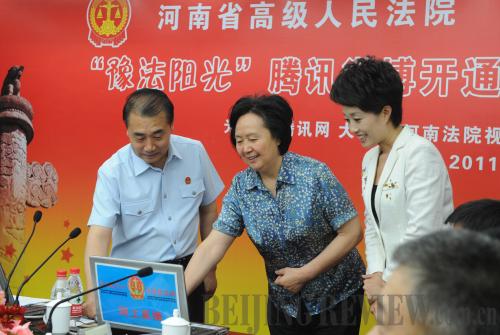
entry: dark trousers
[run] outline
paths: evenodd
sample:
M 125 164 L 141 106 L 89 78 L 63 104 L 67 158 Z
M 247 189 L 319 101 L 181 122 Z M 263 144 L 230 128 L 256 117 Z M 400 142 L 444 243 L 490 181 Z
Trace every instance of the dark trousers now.
M 191 322 L 204 323 L 204 296 L 205 292 L 204 285 L 202 282 L 189 296 L 188 299 L 188 304 L 189 318 Z M 190 255 L 177 259 L 168 261 L 164 261 L 164 263 L 175 264 L 182 265 L 185 271 L 190 259 L 191 259 L 192 255 Z
M 349 297 L 332 308 L 324 311 L 316 315 L 310 315 L 303 301 L 300 305 L 297 318 L 293 318 L 285 313 L 279 308 L 269 299 L 267 314 L 270 335 L 358 335 L 361 318 L 364 291 L 361 287 L 359 290 Z

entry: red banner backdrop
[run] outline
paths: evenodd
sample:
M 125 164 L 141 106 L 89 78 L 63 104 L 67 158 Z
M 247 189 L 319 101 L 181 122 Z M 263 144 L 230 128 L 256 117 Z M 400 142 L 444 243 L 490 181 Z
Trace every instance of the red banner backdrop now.
M 364 150 L 348 132 L 339 107 L 329 101 L 328 92 L 334 76 L 348 59 L 368 54 L 388 58 L 400 72 L 405 84 L 403 123 L 435 143 L 448 165 L 456 204 L 483 197 L 500 198 L 498 182 L 500 131 L 500 25 L 497 17 L 500 12 L 500 2 L 493 0 L 467 1 L 442 0 L 286 1 L 270 0 L 210 1 L 108 0 L 64 1 L 4 0 L 0 9 L 0 23 L 3 29 L 0 69 L 4 74 L 13 65 L 24 65 L 21 93 L 34 107 L 34 138 L 27 148 L 27 162 L 51 162 L 58 174 L 57 204 L 45 211 L 37 232 L 13 281 L 15 287 L 76 226 L 85 229 L 92 202 L 92 197 L 98 166 L 127 141 L 120 113 L 125 97 L 139 87 L 161 88 L 172 98 L 176 109 L 175 133 L 202 140 L 227 187 L 235 173 L 245 167 L 230 146 L 226 117 L 231 104 L 240 96 L 257 93 L 280 93 L 290 101 L 295 113 L 291 150 L 326 162 L 347 189 L 359 212 L 363 211 L 360 183 L 360 166 Z M 218 268 L 219 290 L 209 306 L 209 321 L 229 325 L 235 330 L 264 334 L 266 281 L 260 257 L 245 236 L 237 241 Z M 82 266 L 85 235 L 65 246 L 26 287 L 25 294 L 48 296 L 57 267 Z M 22 246 L 22 242 L 3 234 L 0 243 L 0 260 L 9 271 Z M 27 209 L 24 222 L 25 235 L 31 230 L 31 219 L 34 209 Z M 3 229 L 10 223 L 0 222 Z

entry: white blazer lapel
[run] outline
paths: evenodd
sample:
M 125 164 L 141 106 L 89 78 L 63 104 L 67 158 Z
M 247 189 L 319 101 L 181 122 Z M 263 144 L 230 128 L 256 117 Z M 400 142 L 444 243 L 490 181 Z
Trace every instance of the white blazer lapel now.
M 378 184 L 377 191 L 375 197 L 375 204 L 376 210 L 379 216 L 379 220 L 382 221 L 381 214 L 382 216 L 381 206 L 381 202 L 382 190 L 392 173 L 394 167 L 399 157 L 399 150 L 405 145 L 412 133 L 407 127 L 404 127 L 401 132 L 396 139 L 386 161 L 380 178 Z
M 364 189 L 363 190 L 363 195 L 365 204 L 368 204 L 369 213 L 371 213 L 371 197 L 372 187 L 374 182 L 377 165 L 377 159 L 379 155 L 379 147 L 376 147 L 373 152 L 369 153 L 372 154 L 367 162 L 366 166 L 364 167 L 365 171 L 363 171 L 363 178 L 367 178 L 363 182 Z
M 362 177 L 367 180 L 363 180 L 363 195 L 365 207 L 365 215 L 370 217 L 369 221 L 373 223 L 371 225 L 376 233 L 381 244 L 383 244 L 379 227 L 375 220 L 372 213 L 371 197 L 372 189 L 374 182 L 376 172 L 378 156 L 379 156 L 380 148 L 377 146 L 371 151 L 364 167 L 363 175 Z M 383 252 L 383 250 L 377 250 L 377 252 Z
M 384 186 L 391 174 L 395 164 L 396 164 L 398 157 L 398 152 L 393 148 L 390 152 L 386 161 L 380 178 L 378 184 L 377 190 L 375 196 L 375 204 L 376 212 L 378 213 L 379 221 L 383 220 L 382 219 L 381 202 L 382 190 Z

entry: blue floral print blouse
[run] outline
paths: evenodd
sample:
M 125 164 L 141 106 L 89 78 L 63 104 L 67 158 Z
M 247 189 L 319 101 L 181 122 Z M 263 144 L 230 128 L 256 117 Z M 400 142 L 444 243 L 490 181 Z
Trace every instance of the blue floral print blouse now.
M 302 300 L 312 316 L 332 307 L 357 291 L 362 285 L 361 275 L 365 273 L 364 264 L 356 248 L 352 249 L 341 262 L 304 285 L 301 291 L 295 294 L 274 283 L 276 270 L 286 267 L 301 267 L 320 254 L 336 236 L 336 231 L 346 222 L 357 216 L 357 212 L 343 187 L 325 164 L 311 158 L 288 152 L 284 156 L 277 180 L 277 190 L 275 198 L 264 185 L 259 175 L 250 168 L 243 170 L 234 177 L 232 184 L 223 201 L 223 207 L 214 227 L 217 231 L 236 237 L 241 235 L 244 229 L 264 259 L 268 280 L 270 300 L 278 307 L 293 317 L 297 317 L 298 308 Z

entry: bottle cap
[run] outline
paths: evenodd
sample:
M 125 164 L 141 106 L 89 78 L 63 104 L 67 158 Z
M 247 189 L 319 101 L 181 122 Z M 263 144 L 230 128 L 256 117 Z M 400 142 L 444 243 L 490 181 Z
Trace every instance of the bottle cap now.
M 75 267 L 74 268 L 70 268 L 70 274 L 78 274 L 80 273 L 80 269 Z
M 67 270 L 63 269 L 58 269 L 56 272 L 56 276 L 59 277 L 66 277 L 67 275 Z

